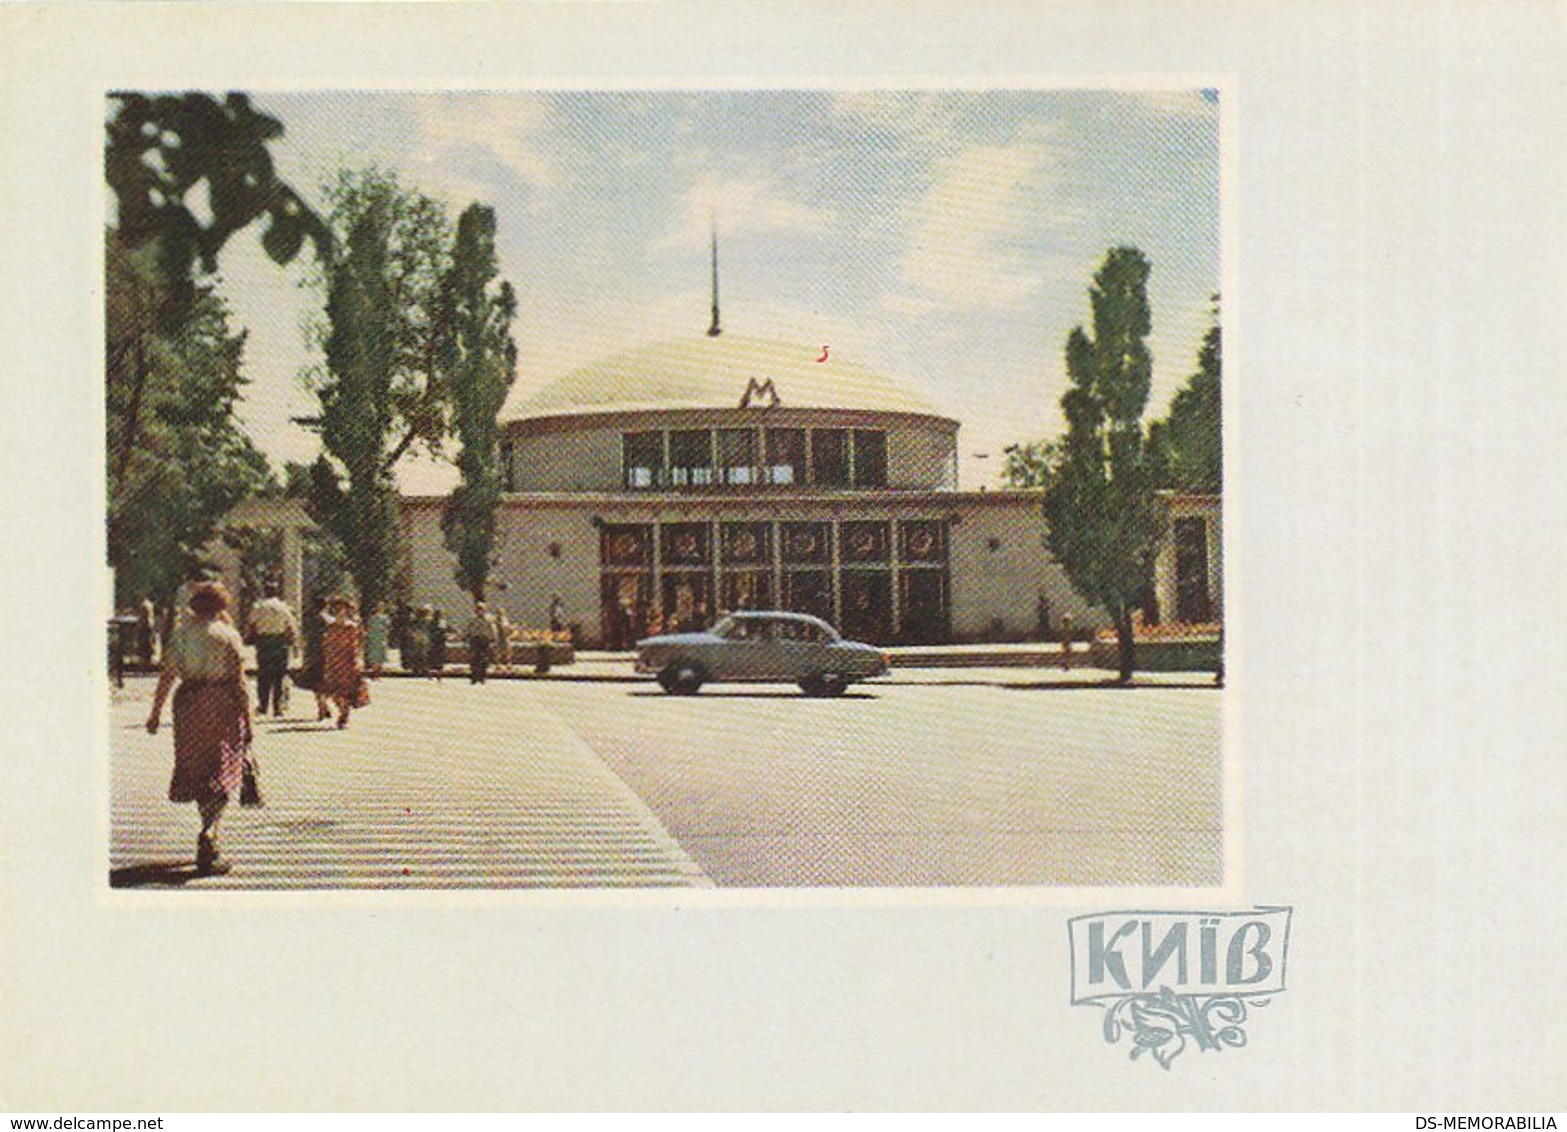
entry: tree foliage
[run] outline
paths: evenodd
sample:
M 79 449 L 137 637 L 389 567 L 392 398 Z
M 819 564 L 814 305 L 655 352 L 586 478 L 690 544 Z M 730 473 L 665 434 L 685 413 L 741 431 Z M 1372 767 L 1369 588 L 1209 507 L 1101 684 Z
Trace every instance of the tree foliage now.
M 396 289 L 388 271 L 392 214 L 378 202 L 353 219 L 341 259 L 330 267 L 327 302 L 328 332 L 325 343 L 327 378 L 316 389 L 323 409 L 320 420 L 324 447 L 346 474 L 346 486 L 321 497 L 325 522 L 342 543 L 363 601 L 369 606 L 383 597 L 393 568 L 397 546 L 396 492 L 386 454 L 393 417 L 391 397 L 397 344 L 391 329 L 397 317 Z M 333 482 L 336 487 L 337 471 L 328 466 Z
M 1105 609 L 1117 629 L 1121 680 L 1130 680 L 1133 669 L 1132 611 L 1140 604 L 1151 578 L 1152 562 L 1164 530 L 1164 514 L 1154 492 L 1156 485 L 1141 420 L 1151 388 L 1152 360 L 1145 342 L 1152 325 L 1146 287 L 1151 265 L 1138 249 L 1120 246 L 1109 251 L 1090 288 L 1093 322 L 1092 337 L 1080 325 L 1070 333 L 1064 350 L 1070 386 L 1060 401 L 1069 427 L 1060 443 L 1038 454 L 1033 469 L 1042 482 L 1048 548 L 1082 596 Z
M 238 426 L 233 411 L 245 381 L 242 372 L 244 335 L 230 328 L 227 308 L 211 287 L 197 287 L 178 320 L 170 323 L 165 281 L 152 247 L 133 252 L 115 231 L 106 235 L 106 418 L 108 558 L 115 571 L 117 605 L 145 595 L 167 600 L 224 514 L 245 497 L 276 486 L 265 458 Z
M 451 431 L 454 342 L 461 339 L 459 306 L 449 296 L 453 267 L 452 232 L 443 204 L 399 184 L 394 175 L 375 168 L 345 172 L 323 191 L 330 204 L 330 223 L 342 252 L 318 276 L 326 292 L 325 318 L 318 329 L 325 364 L 308 378 L 323 407 L 319 422 L 327 457 L 312 473 L 312 500 L 319 519 L 340 541 L 363 602 L 368 607 L 385 598 L 395 580 L 399 559 L 399 530 L 394 468 L 404 454 L 421 448 L 439 456 Z
M 457 558 L 457 580 L 478 600 L 482 600 L 490 571 L 502 482 L 498 458 L 498 417 L 514 379 L 517 351 L 509 330 L 516 313 L 516 297 L 509 282 L 494 283 L 498 272 L 495 250 L 496 217 L 493 209 L 473 203 L 460 217 L 451 268 L 442 281 L 440 302 L 442 332 L 438 362 L 451 405 L 453 431 L 461 445 L 457 463 L 462 479 L 448 500 L 442 519 L 444 542 Z
M 1197 368 L 1187 383 L 1174 397 L 1168 418 L 1150 426 L 1149 441 L 1155 452 L 1161 486 L 1196 492 L 1219 493 L 1222 489 L 1223 471 L 1222 450 L 1222 344 L 1220 327 L 1216 319 L 1205 335 L 1199 351 Z
M 284 132 L 280 121 L 255 110 L 245 94 L 231 93 L 222 98 L 196 92 L 151 95 L 116 91 L 107 130 L 104 171 L 116 203 L 116 225 L 127 250 L 149 248 L 164 285 L 157 314 L 164 330 L 178 326 L 201 292 L 197 276 L 216 272 L 218 253 L 232 235 L 263 216 L 268 221 L 261 241 L 268 255 L 280 265 L 294 259 L 308 238 L 322 260 L 331 258 L 331 235 L 323 223 L 288 184 L 277 177 L 267 146 Z M 187 198 L 200 200 L 209 219 L 200 219 Z
M 392 172 L 374 168 L 344 171 L 322 190 L 329 209 L 329 223 L 337 245 L 346 249 L 357 226 L 372 218 L 381 252 L 379 267 L 387 294 L 380 345 L 386 365 L 384 394 L 378 399 L 377 422 L 387 436 L 381 458 L 388 471 L 410 450 L 440 455 L 450 428 L 449 405 L 438 356 L 447 333 L 441 310 L 441 283 L 451 264 L 452 229 L 444 204 L 401 184 Z M 336 329 L 329 308 L 325 319 L 315 326 L 315 337 L 324 354 L 330 355 L 330 340 Z M 337 381 L 328 357 L 327 369 L 306 376 L 318 395 Z M 331 304 L 334 266 L 326 262 L 314 279 Z

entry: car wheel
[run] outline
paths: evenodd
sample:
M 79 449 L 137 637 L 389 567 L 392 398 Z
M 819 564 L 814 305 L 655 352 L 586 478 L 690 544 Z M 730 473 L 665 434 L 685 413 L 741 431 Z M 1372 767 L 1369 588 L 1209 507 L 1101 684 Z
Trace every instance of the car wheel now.
M 687 662 L 677 662 L 666 667 L 659 675 L 658 681 L 667 693 L 677 695 L 695 695 L 705 681 L 705 673 L 699 665 Z
M 848 682 L 840 675 L 835 673 L 816 674 L 801 682 L 801 687 L 807 696 L 824 697 L 832 697 L 841 695 L 847 690 Z

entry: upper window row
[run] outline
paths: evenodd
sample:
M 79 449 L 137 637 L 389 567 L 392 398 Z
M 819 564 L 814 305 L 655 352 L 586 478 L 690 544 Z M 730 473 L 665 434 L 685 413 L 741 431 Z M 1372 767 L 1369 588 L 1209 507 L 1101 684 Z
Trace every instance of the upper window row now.
M 658 430 L 623 433 L 623 485 L 632 490 L 698 487 L 799 486 L 875 488 L 887 485 L 887 444 L 885 431 L 864 429 L 738 428 L 730 429 Z

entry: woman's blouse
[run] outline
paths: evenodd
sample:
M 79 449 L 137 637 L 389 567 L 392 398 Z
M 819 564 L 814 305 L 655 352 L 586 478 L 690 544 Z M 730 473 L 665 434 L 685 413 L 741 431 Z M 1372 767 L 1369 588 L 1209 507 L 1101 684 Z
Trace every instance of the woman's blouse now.
M 174 629 L 167 650 L 168 661 L 182 680 L 215 680 L 233 677 L 243 672 L 243 641 L 236 629 L 228 622 L 192 620 Z

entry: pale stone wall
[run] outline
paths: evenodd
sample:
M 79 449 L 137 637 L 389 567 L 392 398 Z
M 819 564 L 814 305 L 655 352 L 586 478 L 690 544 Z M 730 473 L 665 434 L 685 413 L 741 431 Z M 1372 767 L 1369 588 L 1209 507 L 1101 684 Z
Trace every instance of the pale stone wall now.
M 621 430 L 586 429 L 517 437 L 513 442 L 513 481 L 520 492 L 613 492 L 621 489 Z
M 588 634 L 597 634 L 599 601 L 598 536 L 589 523 L 591 507 L 530 509 L 507 505 L 498 517 L 496 564 L 486 596 L 489 607 L 504 609 L 513 625 L 536 629 L 546 628 L 552 595 L 559 593 L 565 604 L 565 621 L 580 621 Z M 449 621 L 460 627 L 471 613 L 472 601 L 455 580 L 455 557 L 443 546 L 439 506 L 405 506 L 404 523 L 412 575 L 411 604 L 429 604 L 445 611 Z
M 1058 633 L 1062 615 L 1070 615 L 1077 628 L 1096 627 L 1106 622 L 1102 611 L 1090 606 L 1073 590 L 1061 567 L 1049 561 L 1043 542 L 1046 529 L 1039 502 L 1032 496 L 1021 496 L 1004 503 L 969 504 L 958 509 L 960 519 L 951 529 L 952 630 L 958 641 L 1036 638 L 1042 596 L 1047 605 L 1052 631 Z

